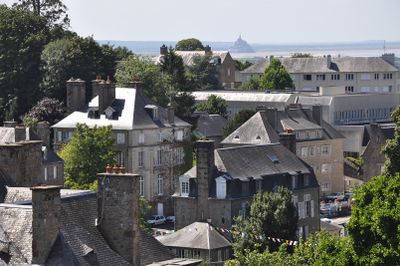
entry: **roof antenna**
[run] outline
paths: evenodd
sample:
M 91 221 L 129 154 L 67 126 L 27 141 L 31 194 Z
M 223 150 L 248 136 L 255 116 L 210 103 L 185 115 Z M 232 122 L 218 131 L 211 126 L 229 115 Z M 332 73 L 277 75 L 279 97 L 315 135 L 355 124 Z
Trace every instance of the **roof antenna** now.
M 384 54 L 386 54 L 386 49 L 385 40 L 383 40 L 383 46 Z

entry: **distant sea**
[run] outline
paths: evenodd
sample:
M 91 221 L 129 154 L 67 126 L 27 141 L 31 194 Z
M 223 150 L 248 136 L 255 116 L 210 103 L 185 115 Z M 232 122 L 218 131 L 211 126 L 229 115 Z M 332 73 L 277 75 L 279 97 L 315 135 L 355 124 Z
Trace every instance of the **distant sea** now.
M 386 42 L 384 46 L 383 41 L 363 41 L 365 42 L 343 43 L 322 43 L 306 44 L 302 43 L 296 44 L 257 44 L 259 43 L 250 44 L 256 52 L 254 53 L 232 53 L 233 58 L 248 59 L 253 60 L 258 58 L 272 55 L 275 56 L 290 56 L 295 53 L 309 53 L 316 56 L 325 55 L 329 54 L 333 56 L 355 56 L 366 57 L 381 56 L 384 52 L 389 53 L 393 53 L 398 57 L 400 57 L 400 42 Z M 135 53 L 145 55 L 154 56 L 159 54 L 159 47 L 163 44 L 174 47 L 177 42 L 165 41 L 126 41 L 104 40 L 98 40 L 99 43 L 103 44 L 107 43 L 116 46 L 124 46 L 126 47 Z M 234 44 L 231 42 L 202 42 L 206 45 L 210 45 L 213 50 L 228 50 Z

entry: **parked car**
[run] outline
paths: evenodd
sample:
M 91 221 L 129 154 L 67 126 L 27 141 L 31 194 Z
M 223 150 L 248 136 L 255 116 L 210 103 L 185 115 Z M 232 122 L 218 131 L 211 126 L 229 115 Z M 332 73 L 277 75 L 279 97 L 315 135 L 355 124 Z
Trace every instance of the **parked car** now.
M 166 218 L 162 215 L 154 215 L 150 218 L 152 219 L 147 220 L 147 223 L 151 225 L 157 225 L 164 224 L 166 222 Z
M 166 218 L 166 222 L 169 222 L 174 223 L 175 221 L 175 216 L 167 216 Z

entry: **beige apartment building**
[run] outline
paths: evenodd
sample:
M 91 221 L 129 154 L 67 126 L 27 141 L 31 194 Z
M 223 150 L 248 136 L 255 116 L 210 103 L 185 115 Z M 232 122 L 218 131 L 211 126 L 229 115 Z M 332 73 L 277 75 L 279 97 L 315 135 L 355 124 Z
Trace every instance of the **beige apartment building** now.
M 282 64 L 289 73 L 293 81 L 296 91 L 316 92 L 322 87 L 334 87 L 341 86 L 345 87 L 347 93 L 377 93 L 400 92 L 399 69 L 395 67 L 395 58 L 394 54 L 385 54 L 381 57 L 333 57 L 329 55 L 322 57 L 300 58 L 278 57 Z M 263 59 L 241 72 L 241 82 L 246 82 L 252 77 L 260 77 L 268 66 L 273 57 Z
M 141 83 L 135 83 L 133 88 L 117 88 L 111 83 L 100 79 L 93 81 L 93 98 L 86 109 L 81 97 L 73 96 L 84 89 L 84 82 L 80 80 L 70 80 L 67 84 L 68 96 L 67 105 L 76 108 L 71 114 L 53 126 L 54 132 L 54 144 L 58 149 L 71 138 L 77 123 L 84 123 L 90 127 L 99 126 L 112 126 L 112 133 L 115 139 L 114 150 L 117 154 L 116 162 L 126 167 L 127 171 L 140 174 L 140 194 L 150 201 L 158 214 L 173 214 L 171 194 L 175 191 L 175 187 L 178 182 L 176 178 L 181 174 L 181 169 L 184 164 L 184 148 L 190 136 L 191 126 L 174 115 L 174 108 L 163 108 L 152 103 L 141 91 Z M 78 99 L 82 102 L 77 102 L 70 99 Z

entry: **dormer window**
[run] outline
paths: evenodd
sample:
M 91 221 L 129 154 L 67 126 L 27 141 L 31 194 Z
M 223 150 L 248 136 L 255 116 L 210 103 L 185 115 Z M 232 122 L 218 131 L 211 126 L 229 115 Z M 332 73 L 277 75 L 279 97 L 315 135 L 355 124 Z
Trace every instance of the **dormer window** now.
M 156 109 L 153 109 L 153 119 L 154 121 L 158 120 L 158 108 L 154 108 Z
M 235 141 L 239 141 L 239 137 L 240 136 L 236 135 L 233 140 Z
M 257 135 L 256 140 L 261 140 L 261 138 L 262 137 L 258 136 Z
M 157 106 L 153 104 L 149 104 L 145 106 L 145 108 L 149 114 L 152 118 L 153 121 L 155 121 L 159 120 L 158 106 Z
M 226 182 L 227 180 L 222 176 L 219 177 L 215 179 L 216 183 L 216 197 L 219 199 L 224 199 L 226 198 L 227 190 L 227 186 Z
M 185 175 L 183 175 L 179 177 L 180 189 L 180 196 L 184 197 L 188 197 L 190 192 L 190 187 L 189 176 Z
M 111 107 L 107 107 L 106 111 L 105 109 L 105 114 L 107 119 L 114 119 L 114 115 L 116 111 L 115 109 L 110 106 Z

